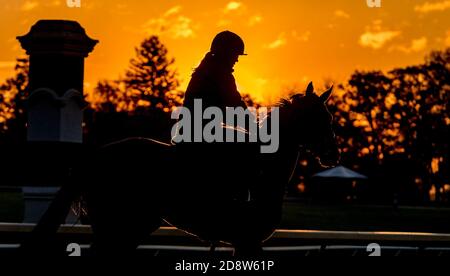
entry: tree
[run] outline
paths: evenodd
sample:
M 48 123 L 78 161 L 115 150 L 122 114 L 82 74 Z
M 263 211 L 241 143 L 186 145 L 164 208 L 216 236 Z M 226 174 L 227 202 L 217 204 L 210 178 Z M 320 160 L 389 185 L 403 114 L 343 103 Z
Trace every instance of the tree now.
M 397 104 L 398 108 L 406 109 L 406 113 L 410 119 L 406 120 L 402 117 L 400 121 L 408 137 L 412 137 L 415 139 L 407 139 L 407 151 L 410 157 L 420 163 L 423 173 L 421 183 L 427 191 L 433 185 L 436 191 L 436 200 L 440 201 L 440 192 L 445 180 L 449 178 L 448 171 L 449 153 L 448 142 L 450 139 L 449 133 L 450 123 L 449 103 L 450 91 L 450 49 L 443 51 L 436 51 L 431 53 L 426 59 L 425 63 L 421 65 L 408 67 L 394 70 L 390 72 L 395 80 L 393 87 L 395 95 L 399 100 Z
M 173 123 L 169 112 L 181 104 L 183 95 L 178 89 L 179 84 L 176 71 L 173 67 L 174 59 L 168 57 L 168 50 L 160 41 L 157 36 L 152 36 L 143 41 L 140 46 L 136 48 L 136 56 L 130 60 L 129 68 L 125 71 L 125 76 L 113 81 L 105 80 L 99 81 L 93 91 L 87 98 L 92 110 L 88 110 L 85 117 L 87 140 L 95 144 L 109 142 L 131 136 L 143 136 L 166 140 L 170 139 L 170 132 Z
M 4 139 L 21 140 L 20 137 L 23 139 L 26 128 L 25 126 L 26 122 L 26 117 L 24 105 L 29 92 L 28 89 L 28 82 L 29 62 L 28 58 L 17 58 L 15 68 L 15 76 L 7 79 L 0 87 L 0 135 L 2 135 Z
M 101 80 L 97 84 L 93 92 L 88 95 L 87 100 L 90 104 L 91 108 L 99 112 L 108 113 L 120 112 L 129 110 L 124 98 L 125 94 L 120 88 L 121 82 L 117 81 Z
M 151 36 L 143 41 L 140 46 L 135 49 L 136 56 L 130 60 L 129 68 L 125 72 L 125 76 L 113 81 L 105 80 L 99 81 L 93 92 L 89 94 L 87 99 L 90 103 L 92 108 L 99 112 L 126 112 L 130 114 L 155 114 L 155 111 L 169 112 L 177 106 L 181 105 L 183 94 L 178 90 L 179 82 L 177 78 L 177 72 L 174 66 L 175 59 L 168 57 L 168 50 L 157 36 Z
M 336 94 L 330 102 L 330 108 L 337 121 L 337 134 L 343 153 L 343 159 L 352 164 L 361 163 L 361 158 L 373 160 L 372 164 L 376 164 L 390 170 L 389 166 L 400 167 L 399 160 L 416 163 L 412 169 L 403 171 L 415 179 L 416 184 L 423 186 L 423 192 L 427 195 L 432 182 L 438 194 L 441 189 L 441 184 L 445 184 L 443 180 L 448 178 L 448 163 L 449 151 L 448 147 L 450 120 L 449 116 L 450 68 L 450 49 L 431 53 L 423 64 L 395 69 L 387 73 L 378 71 L 368 72 L 356 72 L 351 76 L 349 81 L 339 87 L 341 92 Z
M 155 109 L 161 109 L 167 112 L 181 102 L 181 94 L 177 89 L 179 85 L 177 78 L 177 72 L 172 68 L 175 60 L 168 57 L 168 50 L 161 42 L 157 36 L 151 36 L 143 41 L 140 46 L 136 50 L 136 56 L 130 62 L 130 66 L 126 72 L 124 80 L 126 95 L 125 99 L 128 99 L 130 109 L 131 108 L 139 109 L 143 108 L 148 110 Z

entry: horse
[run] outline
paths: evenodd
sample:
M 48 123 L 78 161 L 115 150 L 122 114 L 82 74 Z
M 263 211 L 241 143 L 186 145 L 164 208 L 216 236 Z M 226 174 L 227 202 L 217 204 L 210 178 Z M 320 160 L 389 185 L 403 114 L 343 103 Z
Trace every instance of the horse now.
M 90 168 L 83 169 L 96 185 L 86 185 L 82 194 L 85 199 L 94 235 L 92 249 L 99 254 L 115 254 L 119 252 L 131 252 L 151 233 L 159 228 L 164 221 L 203 240 L 213 242 L 226 242 L 234 246 L 237 254 L 252 255 L 260 253 L 262 243 L 272 235 L 281 219 L 284 188 L 289 181 L 298 162 L 300 147 L 304 147 L 314 153 L 323 166 L 335 166 L 340 158 L 332 126 L 332 116 L 325 105 L 332 92 L 333 86 L 320 96 L 315 93 L 311 82 L 304 94 L 297 94 L 288 99 L 282 100 L 279 106 L 280 122 L 280 149 L 274 154 L 258 154 L 249 144 L 220 146 L 214 145 L 206 145 L 188 146 L 188 151 L 179 146 L 144 138 L 131 138 L 104 146 L 96 153 L 96 157 L 91 159 Z
M 236 255 L 251 256 L 261 254 L 263 242 L 270 238 L 280 223 L 285 187 L 294 174 L 302 147 L 314 154 L 323 166 L 335 166 L 339 160 L 339 153 L 332 125 L 333 118 L 325 105 L 332 92 L 333 86 L 319 96 L 310 82 L 304 94 L 297 94 L 279 102 L 279 151 L 269 154 L 259 153 L 252 144 L 196 145 L 175 145 L 146 138 L 131 138 L 109 144 L 98 149 L 79 166 L 73 169 L 72 191 L 64 193 L 66 198 L 74 199 L 74 194 L 81 195 L 85 203 L 93 233 L 91 249 L 95 255 L 111 255 L 132 254 L 145 239 L 165 222 L 211 243 L 226 242 L 234 246 Z M 34 232 L 56 231 L 56 225 L 63 220 L 65 209 L 62 202 L 71 200 L 56 200 L 55 205 L 50 207 L 59 219 L 48 215 Z

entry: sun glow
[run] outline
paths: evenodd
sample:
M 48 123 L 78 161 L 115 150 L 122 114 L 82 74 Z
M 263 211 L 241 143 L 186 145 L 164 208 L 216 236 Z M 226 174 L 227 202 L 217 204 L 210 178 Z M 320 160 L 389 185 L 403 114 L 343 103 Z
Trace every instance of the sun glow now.
M 85 81 L 91 83 L 92 87 L 85 87 L 88 93 L 98 81 L 106 79 L 117 79 L 124 71 L 138 44 L 150 34 L 158 35 L 169 50 L 169 55 L 175 57 L 181 83 L 180 89 L 185 90 L 193 70 L 208 50 L 212 39 L 216 33 L 228 29 L 240 34 L 244 38 L 249 56 L 241 58 L 235 69 L 235 75 L 242 93 L 248 93 L 265 102 L 274 103 L 286 92 L 286 87 L 305 87 L 306 83 L 312 80 L 318 83 L 330 78 L 336 82 L 343 81 L 356 69 L 377 69 L 386 70 L 399 66 L 420 62 L 428 50 L 445 47 L 450 29 L 448 18 L 448 1 L 431 4 L 424 0 L 415 1 L 413 7 L 408 0 L 393 1 L 379 9 L 368 8 L 365 1 L 299 1 L 287 0 L 275 2 L 254 0 L 238 1 L 226 1 L 182 0 L 174 2 L 164 1 L 113 0 L 107 1 L 96 0 L 82 1 L 81 8 L 68 8 L 64 1 L 28 0 L 16 0 L 0 5 L 0 24 L 9 27 L 0 29 L 0 80 L 13 75 L 14 60 L 23 53 L 14 37 L 27 33 L 32 25 L 39 19 L 65 19 L 79 21 L 90 36 L 101 41 L 86 62 Z M 426 33 L 421 32 L 415 23 L 419 20 L 428 27 Z M 426 16 L 430 12 L 433 16 Z

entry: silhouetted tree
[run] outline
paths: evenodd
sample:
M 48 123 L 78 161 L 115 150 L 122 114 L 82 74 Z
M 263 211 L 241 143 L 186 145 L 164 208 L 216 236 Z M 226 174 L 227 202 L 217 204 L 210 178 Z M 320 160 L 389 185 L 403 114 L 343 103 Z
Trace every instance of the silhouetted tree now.
M 136 56 L 130 61 L 130 65 L 123 80 L 125 87 L 126 95 L 125 99 L 129 99 L 129 106 L 138 109 L 142 108 L 147 110 L 156 109 L 161 109 L 167 112 L 173 107 L 179 104 L 181 100 L 181 94 L 177 89 L 179 85 L 176 71 L 173 67 L 175 60 L 168 57 L 168 50 L 161 42 L 157 36 L 152 36 L 143 41 L 140 46 L 136 50 Z
M 330 103 L 337 122 L 337 133 L 343 154 L 343 160 L 349 164 L 356 164 L 361 163 L 363 159 L 372 160 L 372 166 L 383 166 L 391 173 L 386 173 L 386 177 L 396 178 L 401 170 L 410 178 L 415 180 L 417 185 L 422 186 L 423 193 L 427 196 L 431 183 L 435 185 L 438 194 L 444 179 L 448 179 L 448 170 L 443 169 L 448 166 L 448 148 L 450 119 L 448 106 L 450 85 L 450 50 L 431 53 L 424 64 L 395 69 L 386 74 L 380 71 L 370 72 L 355 72 L 347 83 L 340 86 L 341 93 L 336 93 Z M 409 170 L 400 168 L 402 166 L 412 166 Z M 414 160 L 414 166 L 407 160 Z M 392 170 L 392 165 L 398 169 Z
M 175 107 L 180 105 L 182 101 L 183 93 L 178 90 L 179 83 L 174 65 L 175 60 L 168 57 L 168 50 L 161 42 L 157 36 L 153 36 L 143 41 L 140 46 L 135 49 L 137 55 L 130 60 L 129 68 L 125 71 L 125 77 L 112 81 L 103 80 L 98 83 L 93 92 L 89 95 L 88 99 L 91 103 L 91 107 L 98 111 L 108 112 L 113 111 L 118 112 L 141 113 L 151 113 L 156 110 L 161 110 L 165 112 L 169 112 Z
M 427 192 L 431 185 L 435 185 L 436 201 L 440 201 L 440 191 L 445 183 L 443 179 L 449 179 L 448 171 L 449 151 L 448 145 L 450 140 L 449 132 L 450 124 L 449 104 L 450 86 L 450 48 L 445 51 L 432 52 L 426 59 L 424 64 L 416 66 L 411 66 L 401 69 L 397 69 L 390 72 L 395 80 L 393 84 L 393 92 L 398 100 L 395 106 L 397 114 L 397 121 L 402 127 L 407 137 L 405 147 L 409 157 L 419 162 L 422 169 L 422 176 L 421 183 Z
M 88 97 L 88 101 L 90 102 L 91 108 L 99 112 L 108 113 L 119 112 L 124 111 L 128 111 L 128 107 L 124 99 L 125 93 L 120 88 L 121 83 L 118 81 L 100 80 L 97 84 L 93 91 Z
M 28 96 L 28 80 L 29 62 L 28 58 L 17 58 L 15 68 L 15 76 L 7 79 L 0 87 L 0 135 L 5 139 L 14 141 L 23 140 L 25 136 L 24 134 L 26 129 L 25 101 Z
M 101 143 L 131 136 L 150 136 L 154 138 L 162 138 L 166 140 L 170 133 L 172 123 L 169 112 L 175 107 L 181 105 L 183 95 L 178 89 L 179 84 L 173 58 L 169 58 L 167 49 L 155 35 L 143 41 L 140 46 L 136 48 L 136 55 L 130 62 L 129 68 L 125 71 L 125 77 L 112 81 L 105 80 L 100 81 L 88 97 L 92 110 L 88 114 L 86 123 L 87 127 L 88 140 Z

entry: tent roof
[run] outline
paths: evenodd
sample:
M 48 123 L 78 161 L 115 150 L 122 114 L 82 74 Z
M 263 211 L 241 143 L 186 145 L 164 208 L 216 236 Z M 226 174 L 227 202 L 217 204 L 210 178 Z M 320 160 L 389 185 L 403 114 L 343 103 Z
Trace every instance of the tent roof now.
M 367 176 L 361 174 L 347 168 L 343 166 L 337 166 L 337 167 L 323 171 L 312 176 L 314 177 L 333 178 L 338 178 L 357 179 L 367 179 Z

